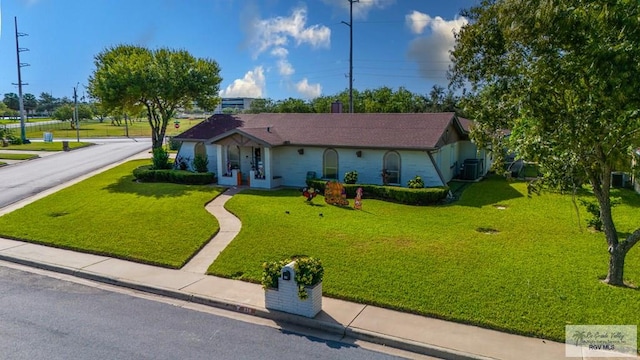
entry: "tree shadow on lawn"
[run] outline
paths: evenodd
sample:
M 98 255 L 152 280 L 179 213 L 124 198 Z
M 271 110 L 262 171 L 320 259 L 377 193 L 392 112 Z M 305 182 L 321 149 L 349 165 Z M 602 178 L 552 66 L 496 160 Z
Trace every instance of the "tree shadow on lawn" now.
M 465 189 L 457 202 L 451 204 L 455 205 L 473 207 L 479 208 L 488 205 L 498 204 L 504 201 L 523 197 L 525 196 L 512 186 L 512 183 L 501 177 L 496 176 L 492 176 L 477 183 L 474 183 Z
M 128 175 L 122 177 L 115 182 L 102 189 L 114 193 L 118 193 L 133 194 L 146 197 L 153 197 L 158 199 L 163 198 L 181 197 L 193 192 L 212 192 L 217 191 L 221 194 L 225 189 L 214 184 L 210 186 L 202 185 L 187 185 L 170 183 L 152 182 L 138 182 L 132 175 Z
M 621 203 L 628 206 L 638 208 L 636 207 L 640 207 L 640 194 L 631 189 L 626 189 L 623 188 L 619 189 L 612 189 L 611 194 L 612 197 L 618 197 L 621 199 Z

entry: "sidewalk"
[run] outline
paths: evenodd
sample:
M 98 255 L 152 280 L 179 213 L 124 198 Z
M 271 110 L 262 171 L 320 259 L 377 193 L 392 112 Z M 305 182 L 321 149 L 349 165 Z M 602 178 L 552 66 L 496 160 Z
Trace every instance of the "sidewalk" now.
M 7 261 L 67 274 L 78 277 L 225 309 L 303 326 L 431 356 L 448 359 L 515 359 L 519 360 L 536 359 L 564 359 L 564 344 L 551 341 L 525 337 L 391 310 L 324 297 L 322 311 L 313 319 L 265 309 L 264 292 L 260 285 L 206 275 L 203 274 L 222 249 L 235 237 L 241 226 L 240 221 L 224 209 L 224 203 L 239 189 L 231 188 L 205 207 L 220 221 L 220 231 L 182 270 L 173 270 L 101 256 L 76 252 L 12 240 L 0 238 L 0 260 Z

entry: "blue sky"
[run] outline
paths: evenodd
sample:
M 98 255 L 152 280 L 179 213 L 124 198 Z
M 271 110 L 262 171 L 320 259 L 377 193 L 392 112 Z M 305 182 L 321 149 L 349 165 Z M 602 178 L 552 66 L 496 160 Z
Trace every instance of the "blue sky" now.
M 119 44 L 135 44 L 153 49 L 163 47 L 188 50 L 193 56 L 216 60 L 222 71 L 221 96 L 263 97 L 277 100 L 290 97 L 308 99 L 321 95 L 333 95 L 348 88 L 349 56 L 349 27 L 341 21 L 349 21 L 349 0 L 4 0 L 0 0 L 1 18 L 0 49 L 0 93 L 17 92 L 17 77 L 14 17 L 18 18 L 18 31 L 29 35 L 20 38 L 20 47 L 30 49 L 20 54 L 22 62 L 31 65 L 22 69 L 23 92 L 38 96 L 42 92 L 52 93 L 55 97 L 72 96 L 75 84 L 85 85 L 95 67 L 93 60 L 95 55 L 106 48 Z M 467 20 L 459 16 L 460 10 L 476 4 L 479 0 L 361 0 L 354 4 L 353 39 L 354 88 L 359 90 L 372 89 L 387 86 L 396 89 L 402 85 L 413 92 L 426 94 L 434 84 L 447 86 L 446 69 L 449 64 L 448 53 L 453 44 L 453 30 L 463 25 Z

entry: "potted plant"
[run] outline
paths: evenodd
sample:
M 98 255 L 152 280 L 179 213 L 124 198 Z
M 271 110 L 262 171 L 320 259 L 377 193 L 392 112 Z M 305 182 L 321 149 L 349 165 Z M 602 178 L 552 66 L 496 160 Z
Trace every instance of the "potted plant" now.
M 289 259 L 263 263 L 262 285 L 265 290 L 265 305 L 267 309 L 278 310 L 313 318 L 322 308 L 322 282 L 324 271 L 321 260 L 310 257 L 301 257 L 293 260 Z
M 358 179 L 358 172 L 354 170 L 346 173 L 345 174 L 344 179 L 344 183 L 349 184 L 356 184 Z

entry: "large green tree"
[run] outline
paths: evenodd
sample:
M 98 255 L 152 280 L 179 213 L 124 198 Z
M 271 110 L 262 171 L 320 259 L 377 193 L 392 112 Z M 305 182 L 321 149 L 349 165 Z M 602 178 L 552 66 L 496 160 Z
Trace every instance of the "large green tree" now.
M 640 228 L 625 236 L 617 232 L 611 210 L 610 187 L 611 172 L 620 164 L 629 162 L 631 149 L 640 146 L 640 84 L 637 80 L 640 69 L 640 6 L 637 0 L 607 0 L 599 1 L 577 0 L 483 0 L 479 5 L 466 12 L 470 23 L 460 30 L 452 56 L 454 63 L 451 73 L 453 83 L 468 88 L 470 93 L 465 102 L 465 109 L 477 123 L 472 136 L 482 141 L 492 140 L 494 146 L 505 145 L 525 159 L 539 162 L 547 184 L 574 186 L 583 182 L 589 183 L 598 202 L 609 259 L 607 283 L 620 286 L 624 285 L 624 261 L 629 250 L 640 241 Z M 503 130 L 512 130 L 507 140 L 501 137 Z
M 35 111 L 38 105 L 38 103 L 37 99 L 34 94 L 26 93 L 24 94 L 23 95 L 23 104 L 24 108 L 28 115 L 31 112 Z
M 70 105 L 66 104 L 56 108 L 56 109 L 52 114 L 52 118 L 57 120 L 66 121 L 72 121 L 74 118 L 74 108 Z
M 13 93 L 5 93 L 4 95 L 3 102 L 9 109 L 17 111 L 19 110 L 19 98 L 17 94 Z
M 153 50 L 138 46 L 128 45 L 120 45 L 107 49 L 95 56 L 95 69 L 89 80 L 89 92 L 92 97 L 99 100 L 107 109 L 128 108 L 140 104 L 145 107 L 148 121 L 152 130 L 152 148 L 161 148 L 167 126 L 178 108 L 191 108 L 194 102 L 203 110 L 213 110 L 218 102 L 219 85 L 221 81 L 219 65 L 213 60 L 196 58 L 185 50 L 173 50 L 164 48 Z
M 36 111 L 41 113 L 45 113 L 50 116 L 59 103 L 59 99 L 53 97 L 50 93 L 42 92 L 38 99 L 38 105 Z

